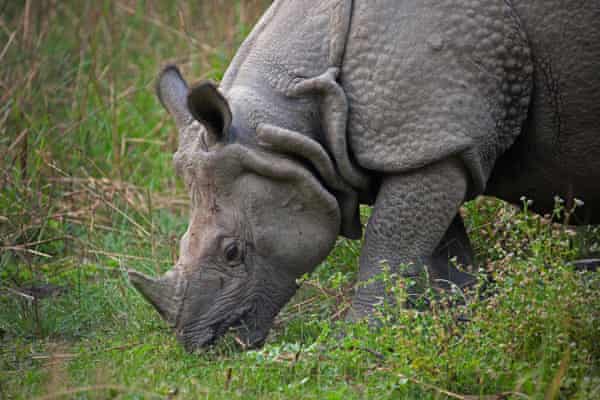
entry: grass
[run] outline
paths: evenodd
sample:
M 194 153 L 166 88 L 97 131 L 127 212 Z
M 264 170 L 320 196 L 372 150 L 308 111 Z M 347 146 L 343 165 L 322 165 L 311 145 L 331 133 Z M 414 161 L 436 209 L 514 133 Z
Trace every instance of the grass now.
M 180 398 L 287 398 L 343 399 L 366 398 L 449 399 L 587 399 L 600 398 L 600 279 L 597 274 L 576 272 L 567 262 L 600 250 L 600 233 L 591 227 L 574 231 L 522 210 L 492 199 L 479 199 L 466 205 L 463 211 L 481 270 L 482 282 L 459 306 L 448 307 L 464 294 L 432 295 L 426 308 L 392 311 L 396 318 L 378 331 L 342 322 L 355 278 L 360 243 L 341 239 L 330 256 L 305 282 L 293 301 L 283 310 L 264 349 L 242 352 L 230 336 L 208 351 L 186 355 L 159 318 L 128 283 L 124 271 L 131 267 L 153 275 L 168 270 L 177 254 L 177 243 L 186 226 L 187 198 L 170 165 L 175 143 L 174 127 L 154 97 L 152 83 L 164 60 L 177 60 L 188 77 L 219 79 L 236 49 L 269 1 L 140 2 L 26 1 L 0 3 L 0 150 L 3 166 L 0 179 L 0 399 L 53 398 L 103 399 Z M 557 202 L 555 218 L 568 218 L 563 203 Z

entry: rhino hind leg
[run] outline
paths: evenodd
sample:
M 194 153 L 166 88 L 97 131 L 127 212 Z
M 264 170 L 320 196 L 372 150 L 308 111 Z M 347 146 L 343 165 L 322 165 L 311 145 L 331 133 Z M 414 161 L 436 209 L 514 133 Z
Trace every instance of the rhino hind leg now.
M 470 241 L 469 239 L 460 214 L 457 214 L 445 234 L 442 240 L 435 251 L 432 258 L 432 262 L 429 268 L 431 283 L 437 288 L 448 289 L 452 283 L 460 288 L 467 287 L 476 282 L 476 278 L 472 275 L 457 268 L 454 263 L 464 266 L 473 265 L 473 253 Z
M 583 272 L 596 272 L 600 270 L 600 258 L 591 258 L 589 259 L 582 259 L 576 260 L 570 263 L 576 271 Z
M 457 273 L 455 269 L 449 270 L 448 251 L 455 254 L 461 262 L 471 259 L 469 242 L 461 220 L 457 220 L 458 209 L 464 200 L 467 190 L 468 175 L 462 163 L 455 159 L 449 159 L 403 174 L 384 177 L 374 207 L 373 213 L 366 229 L 365 241 L 360 258 L 359 281 L 355 294 L 349 319 L 367 318 L 371 320 L 382 301 L 394 303 L 394 298 L 389 296 L 386 280 L 383 275 L 388 271 L 398 277 L 411 277 L 418 281 L 423 275 L 425 265 L 433 266 L 434 276 L 448 276 L 448 272 Z M 419 284 L 407 287 L 409 296 L 417 295 L 422 288 Z M 461 274 L 457 274 L 461 281 L 467 278 Z

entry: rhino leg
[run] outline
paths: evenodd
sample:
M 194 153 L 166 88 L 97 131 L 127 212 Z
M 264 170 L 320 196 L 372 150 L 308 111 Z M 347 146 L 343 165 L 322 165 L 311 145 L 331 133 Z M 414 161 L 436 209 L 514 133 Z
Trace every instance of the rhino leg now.
M 417 278 L 423 275 L 424 266 L 440 266 L 440 245 L 445 237 L 459 237 L 457 226 L 453 222 L 466 195 L 468 178 L 466 170 L 458 160 L 449 159 L 403 174 L 384 177 L 375 204 L 373 212 L 366 229 L 365 243 L 360 256 L 359 280 L 349 319 L 372 318 L 377 307 L 382 300 L 393 303 L 393 299 L 386 296 L 386 283 L 381 278 L 386 269 L 397 276 L 412 277 Z M 408 294 L 414 294 L 420 290 L 416 287 L 411 287 Z M 446 257 L 445 266 L 449 265 Z
M 456 214 L 452 222 L 434 253 L 431 265 L 428 264 L 431 281 L 434 286 L 446 289 L 449 288 L 451 282 L 459 287 L 465 287 L 476 282 L 476 278 L 472 275 L 457 269 L 452 259 L 462 266 L 473 265 L 473 254 L 471 244 L 469 239 L 460 214 Z

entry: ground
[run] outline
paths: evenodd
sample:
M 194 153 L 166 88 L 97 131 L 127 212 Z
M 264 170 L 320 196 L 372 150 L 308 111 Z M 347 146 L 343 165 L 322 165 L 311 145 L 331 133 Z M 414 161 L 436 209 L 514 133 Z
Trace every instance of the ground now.
M 301 289 L 280 315 L 264 349 L 247 351 L 239 347 L 233 333 L 211 349 L 187 355 L 165 325 L 125 278 L 127 267 L 156 275 L 169 269 L 177 255 L 177 243 L 187 224 L 187 196 L 170 163 L 177 142 L 173 125 L 153 94 L 153 81 L 165 60 L 176 60 L 190 79 L 219 79 L 236 49 L 269 2 L 265 0 L 188 2 L 180 4 L 159 0 L 142 2 L 24 1 L 0 4 L 0 151 L 2 164 L 0 186 L 0 398 L 163 399 L 277 398 L 352 399 L 356 398 L 457 399 L 587 399 L 600 398 L 600 273 L 576 271 L 568 262 L 600 252 L 600 231 L 592 228 L 573 229 L 549 221 L 568 221 L 570 211 L 556 198 L 555 216 L 540 217 L 529 212 L 526 198 L 520 208 L 485 197 L 467 204 L 462 211 L 477 254 L 477 268 L 465 265 L 479 276 L 481 283 L 469 291 L 440 294 L 430 288 L 416 308 L 381 310 L 391 317 L 379 331 L 343 322 L 355 281 L 360 242 L 340 239 L 334 251 L 316 272 L 303 278 Z M 394 285 L 385 277 L 393 294 L 402 297 L 409 282 Z M 365 222 L 371 210 L 362 209 Z

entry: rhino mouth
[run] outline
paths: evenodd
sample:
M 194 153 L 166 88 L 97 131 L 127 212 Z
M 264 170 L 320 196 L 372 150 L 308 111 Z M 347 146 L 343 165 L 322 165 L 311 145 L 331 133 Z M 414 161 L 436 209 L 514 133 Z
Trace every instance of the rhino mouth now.
M 263 346 L 269 331 L 258 325 L 256 316 L 251 308 L 229 318 L 222 319 L 202 328 L 197 328 L 190 324 L 189 327 L 176 330 L 176 336 L 185 349 L 190 352 L 213 346 L 223 337 L 229 332 L 233 333 L 236 342 L 244 349 L 258 348 Z
M 190 292 L 197 292 L 190 287 L 189 280 L 183 280 L 178 273 L 167 274 L 157 279 L 146 276 L 135 271 L 129 271 L 129 276 L 132 283 L 153 306 L 172 328 L 178 340 L 185 349 L 190 352 L 213 345 L 232 328 L 236 341 L 244 350 L 261 347 L 264 343 L 279 311 L 293 295 L 298 287 L 294 282 L 276 291 L 263 289 L 275 286 L 265 279 L 259 287 L 243 285 L 229 287 L 227 291 L 215 296 L 210 294 L 203 296 L 190 296 Z
M 263 346 L 272 327 L 278 313 L 294 294 L 299 287 L 294 281 L 278 290 L 268 291 L 261 288 L 276 286 L 267 282 L 258 287 L 237 288 L 237 291 L 243 290 L 245 295 L 237 296 L 237 301 L 229 302 L 225 308 L 223 299 L 229 296 L 220 297 L 206 314 L 195 317 L 193 312 L 184 312 L 189 318 L 182 318 L 179 322 L 179 328 L 176 332 L 178 338 L 187 351 L 193 351 L 213 345 L 226 334 L 231 331 L 237 343 L 243 350 L 259 348 Z

